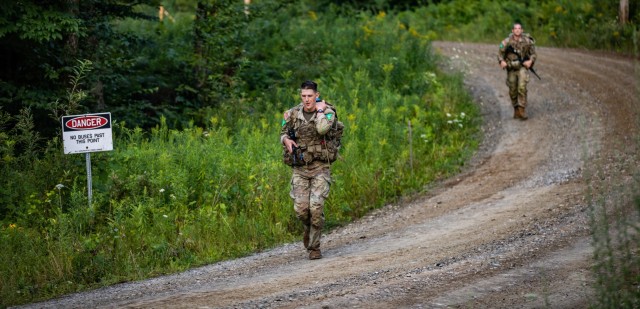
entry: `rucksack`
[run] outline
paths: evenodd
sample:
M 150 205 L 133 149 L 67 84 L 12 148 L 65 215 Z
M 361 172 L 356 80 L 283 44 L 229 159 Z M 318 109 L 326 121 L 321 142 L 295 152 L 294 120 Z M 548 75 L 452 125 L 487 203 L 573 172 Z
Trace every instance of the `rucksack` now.
M 327 145 L 327 149 L 329 152 L 329 157 L 327 158 L 330 163 L 332 163 L 338 159 L 339 155 L 339 151 L 341 147 L 341 139 L 343 135 L 344 129 L 344 124 L 339 120 L 337 111 L 335 107 L 328 103 L 327 104 L 335 113 L 334 115 L 335 119 L 329 131 L 325 136 L 324 141 Z

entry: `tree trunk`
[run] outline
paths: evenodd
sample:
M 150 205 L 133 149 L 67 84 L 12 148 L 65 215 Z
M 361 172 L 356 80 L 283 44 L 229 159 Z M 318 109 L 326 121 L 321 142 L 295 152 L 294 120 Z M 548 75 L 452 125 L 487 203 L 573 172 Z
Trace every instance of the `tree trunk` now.
M 91 92 L 94 96 L 96 99 L 97 103 L 96 107 L 98 111 L 102 111 L 106 110 L 106 106 L 104 98 L 104 85 L 101 80 L 98 80 L 95 85 Z
M 78 38 L 77 33 L 71 33 L 67 38 L 66 44 L 66 48 L 68 53 L 69 58 L 72 59 L 76 57 L 78 50 Z M 68 10 L 69 14 L 77 18 L 79 11 L 79 0 L 68 0 Z
M 196 14 L 196 19 L 194 23 L 194 51 L 196 62 L 194 69 L 195 76 L 198 82 L 196 86 L 199 90 L 202 88 L 205 82 L 204 69 L 203 61 L 204 57 L 204 37 L 203 33 L 202 28 L 206 23 L 207 15 L 206 5 L 202 1 L 198 1 L 197 5 Z
M 628 23 L 629 15 L 629 1 L 627 0 L 620 0 L 619 13 L 619 21 L 621 25 L 624 25 Z

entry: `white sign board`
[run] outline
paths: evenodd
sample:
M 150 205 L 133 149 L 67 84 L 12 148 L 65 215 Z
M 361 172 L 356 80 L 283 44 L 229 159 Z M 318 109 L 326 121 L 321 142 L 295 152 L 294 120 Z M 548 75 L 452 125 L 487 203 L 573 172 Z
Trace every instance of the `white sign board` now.
M 104 151 L 109 151 L 113 150 L 112 134 L 111 117 L 111 113 L 99 113 L 97 114 L 73 115 L 62 117 L 62 125 L 64 152 L 66 154 L 82 153 Z

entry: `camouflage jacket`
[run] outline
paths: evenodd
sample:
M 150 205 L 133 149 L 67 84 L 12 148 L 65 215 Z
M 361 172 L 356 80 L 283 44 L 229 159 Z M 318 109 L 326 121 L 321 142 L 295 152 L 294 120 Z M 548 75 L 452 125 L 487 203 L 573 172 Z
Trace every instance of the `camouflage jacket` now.
M 528 33 L 523 33 L 518 40 L 512 33 L 500 43 L 498 57 L 499 62 L 503 60 L 510 64 L 518 62 L 518 56 L 522 59 L 530 59 L 535 63 L 537 55 L 535 49 L 535 41 Z

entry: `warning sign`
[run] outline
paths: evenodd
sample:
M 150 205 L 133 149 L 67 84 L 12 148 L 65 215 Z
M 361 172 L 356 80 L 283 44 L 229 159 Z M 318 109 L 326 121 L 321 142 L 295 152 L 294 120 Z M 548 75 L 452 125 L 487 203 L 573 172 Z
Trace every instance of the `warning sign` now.
M 62 117 L 62 126 L 64 150 L 65 154 L 105 151 L 109 151 L 113 150 L 112 134 L 111 117 L 110 113 L 101 113 L 97 114 L 74 115 Z

